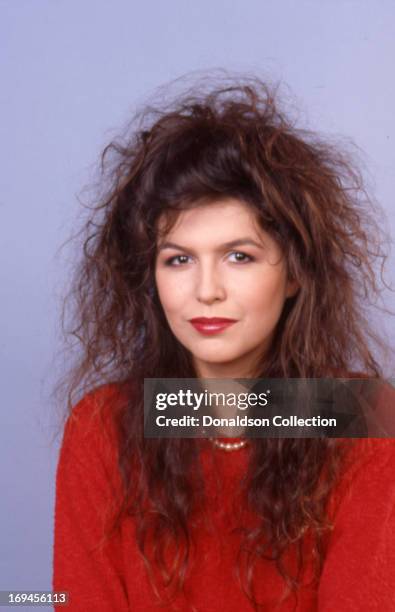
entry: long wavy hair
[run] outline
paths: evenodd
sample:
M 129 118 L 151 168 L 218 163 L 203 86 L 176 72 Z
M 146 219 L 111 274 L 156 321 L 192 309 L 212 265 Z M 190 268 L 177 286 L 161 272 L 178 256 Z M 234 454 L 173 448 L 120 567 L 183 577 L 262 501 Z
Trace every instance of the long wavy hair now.
M 200 82 L 165 103 L 151 104 L 138 111 L 124 133 L 105 147 L 101 157 L 101 187 L 79 234 L 82 250 L 62 312 L 63 331 L 80 346 L 79 355 L 60 385 L 67 391 L 69 413 L 77 397 L 109 381 L 122 391 L 122 409 L 114 412 L 123 495 L 109 533 L 118 527 L 126 514 L 136 517 L 137 541 L 157 597 L 169 606 L 184 584 L 192 547 L 191 518 L 204 493 L 204 482 L 199 476 L 199 439 L 145 439 L 143 433 L 143 381 L 147 377 L 196 378 L 191 356 L 170 330 L 156 292 L 154 273 L 159 218 L 167 218 L 169 231 L 182 209 L 233 196 L 250 205 L 263 229 L 273 236 L 284 253 L 290 276 L 298 281 L 301 290 L 286 301 L 270 350 L 261 365 L 260 377 L 332 377 L 356 371 L 373 378 L 384 376 L 375 350 L 388 348 L 372 326 L 367 308 L 381 295 L 376 273 L 385 265 L 385 234 L 375 216 L 379 208 L 367 193 L 361 175 L 346 152 L 310 132 L 298 128 L 280 107 L 277 89 L 257 77 Z M 328 515 L 328 498 L 341 472 L 347 444 L 338 439 L 252 439 L 248 472 L 245 478 L 245 497 L 258 519 L 258 528 L 243 531 L 238 560 L 240 585 L 255 611 L 261 609 L 254 593 L 254 568 L 260 559 L 271 559 L 287 583 L 290 593 L 297 594 L 304 566 L 303 541 L 310 534 L 315 565 L 314 579 L 318 581 L 325 554 L 325 538 L 331 527 Z M 298 564 L 292 572 L 285 561 L 289 547 L 296 547 Z M 176 553 L 170 561 L 167 552 L 172 544 Z

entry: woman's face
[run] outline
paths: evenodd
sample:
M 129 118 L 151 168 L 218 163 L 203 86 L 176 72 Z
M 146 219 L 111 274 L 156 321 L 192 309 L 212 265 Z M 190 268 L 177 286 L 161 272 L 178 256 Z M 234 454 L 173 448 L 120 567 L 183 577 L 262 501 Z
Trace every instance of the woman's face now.
M 169 326 L 180 343 L 191 353 L 198 376 L 210 378 L 243 377 L 253 377 L 261 358 L 269 347 L 286 299 L 295 294 L 298 288 L 297 283 L 288 281 L 286 265 L 279 246 L 267 233 L 258 226 L 254 212 L 248 205 L 236 199 L 230 198 L 200 205 L 180 213 L 175 225 L 157 244 L 155 276 L 158 293 Z M 224 326 L 220 322 L 190 321 L 197 318 L 226 318 L 234 321 Z M 164 222 L 163 217 L 159 222 L 160 228 Z

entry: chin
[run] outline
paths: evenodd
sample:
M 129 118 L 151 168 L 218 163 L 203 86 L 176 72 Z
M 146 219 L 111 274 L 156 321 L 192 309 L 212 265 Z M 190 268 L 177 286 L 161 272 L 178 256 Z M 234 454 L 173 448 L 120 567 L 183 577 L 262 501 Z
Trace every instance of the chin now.
M 240 356 L 238 355 L 220 354 L 216 350 L 215 354 L 204 354 L 194 353 L 192 350 L 192 355 L 197 359 L 203 362 L 218 365 L 223 365 L 231 363 L 237 360 Z

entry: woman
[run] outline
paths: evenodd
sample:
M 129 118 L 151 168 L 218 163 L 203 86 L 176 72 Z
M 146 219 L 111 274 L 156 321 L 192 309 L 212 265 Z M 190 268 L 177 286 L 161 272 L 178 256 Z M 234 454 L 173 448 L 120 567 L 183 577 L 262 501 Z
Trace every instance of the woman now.
M 109 187 L 86 224 L 83 259 L 76 274 L 73 292 L 76 320 L 71 333 L 82 343 L 83 353 L 69 380 L 70 399 L 79 386 L 82 398 L 75 406 L 65 427 L 57 474 L 55 520 L 54 589 L 68 591 L 72 610 L 213 610 L 388 611 L 395 609 L 395 448 L 391 439 L 294 438 L 242 439 L 147 439 L 143 432 L 143 378 L 308 378 L 352 376 L 356 366 L 361 376 L 379 379 L 384 375 L 372 348 L 372 340 L 380 341 L 364 315 L 364 305 L 379 292 L 374 275 L 374 263 L 382 258 L 380 229 L 367 205 L 359 176 L 345 158 L 313 135 L 296 129 L 278 108 L 270 89 L 258 79 L 248 80 L 181 97 L 161 111 L 150 108 L 138 117 L 131 136 L 104 149 L 103 161 L 110 161 Z

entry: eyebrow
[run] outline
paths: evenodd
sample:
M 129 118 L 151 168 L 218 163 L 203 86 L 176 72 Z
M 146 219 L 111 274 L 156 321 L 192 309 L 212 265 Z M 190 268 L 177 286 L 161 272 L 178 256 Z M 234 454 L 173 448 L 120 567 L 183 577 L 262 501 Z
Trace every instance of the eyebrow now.
M 225 249 L 232 248 L 237 246 L 248 245 L 254 246 L 261 249 L 265 246 L 249 238 L 241 238 L 235 240 L 224 243 L 215 249 L 217 251 L 221 251 Z M 158 252 L 168 248 L 175 249 L 183 251 L 188 251 L 193 253 L 194 251 L 183 246 L 175 244 L 176 243 L 166 241 L 158 246 Z

